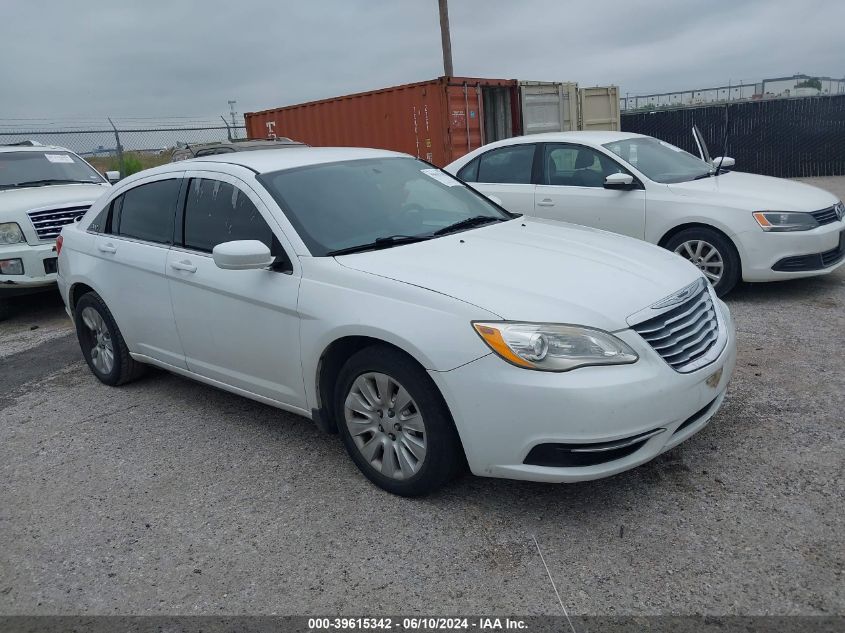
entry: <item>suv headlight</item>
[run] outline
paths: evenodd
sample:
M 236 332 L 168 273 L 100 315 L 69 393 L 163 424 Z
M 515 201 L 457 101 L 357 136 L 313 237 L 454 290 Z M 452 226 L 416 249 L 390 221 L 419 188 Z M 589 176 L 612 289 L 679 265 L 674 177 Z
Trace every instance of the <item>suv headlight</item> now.
M 6 223 L 0 223 L 0 244 L 15 244 L 24 241 L 24 236 L 18 224 L 13 222 Z
M 525 368 L 544 371 L 561 372 L 584 366 L 626 364 L 635 362 L 639 357 L 626 343 L 609 333 L 601 330 L 573 325 L 503 322 L 473 322 L 473 327 L 486 344 L 499 356 L 514 365 Z
M 818 222 L 810 213 L 800 212 L 761 211 L 752 213 L 759 226 L 765 231 L 772 232 L 785 232 L 810 230 L 819 226 Z

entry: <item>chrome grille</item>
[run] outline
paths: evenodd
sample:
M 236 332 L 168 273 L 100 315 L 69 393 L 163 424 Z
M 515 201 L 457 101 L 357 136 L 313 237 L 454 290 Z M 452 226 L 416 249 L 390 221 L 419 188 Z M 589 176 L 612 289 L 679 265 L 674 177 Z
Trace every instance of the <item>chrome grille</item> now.
M 28 216 L 35 229 L 37 235 L 40 240 L 48 240 L 55 239 L 59 234 L 63 226 L 70 224 L 83 216 L 89 208 L 89 206 L 75 206 L 58 209 L 38 210 L 28 212 Z
M 705 355 L 716 343 L 719 336 L 719 319 L 707 284 L 702 282 L 696 292 L 689 299 L 657 316 L 635 325 L 632 328 L 657 351 L 664 360 L 678 372 L 691 371 L 698 368 L 694 363 Z
M 810 213 L 815 218 L 819 225 L 824 225 L 838 221 L 839 217 L 836 209 L 836 205 L 824 209 Z

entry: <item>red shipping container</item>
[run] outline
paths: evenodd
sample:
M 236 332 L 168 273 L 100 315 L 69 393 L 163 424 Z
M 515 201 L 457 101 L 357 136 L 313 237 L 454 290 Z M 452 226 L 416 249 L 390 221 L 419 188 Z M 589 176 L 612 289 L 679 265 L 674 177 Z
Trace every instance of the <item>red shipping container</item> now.
M 509 80 L 451 77 L 441 77 L 430 81 L 410 84 L 245 114 L 247 136 L 252 139 L 283 136 L 315 146 L 354 146 L 380 148 L 404 152 L 443 166 L 485 143 L 521 134 L 519 87 L 517 80 Z

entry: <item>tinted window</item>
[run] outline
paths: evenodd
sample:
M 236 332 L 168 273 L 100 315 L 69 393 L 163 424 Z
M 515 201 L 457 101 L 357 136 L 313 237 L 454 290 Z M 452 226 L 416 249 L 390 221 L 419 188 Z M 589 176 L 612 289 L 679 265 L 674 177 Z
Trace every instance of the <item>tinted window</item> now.
M 112 224 L 116 225 L 119 206 L 122 201 L 122 196 L 118 196 L 105 206 L 89 226 L 87 230 L 99 233 L 112 233 Z
M 169 179 L 138 186 L 126 192 L 121 196 L 123 200 L 119 215 L 117 235 L 148 241 L 168 244 L 172 241 L 174 211 L 181 181 L 177 179 Z M 112 228 L 114 228 L 116 217 L 112 217 Z
M 535 148 L 535 144 L 525 144 L 505 147 L 493 150 L 481 156 L 477 176 L 477 182 L 486 183 L 505 183 L 530 184 Z
M 614 161 L 603 154 L 587 147 L 576 145 L 556 145 L 550 144 L 545 146 L 544 175 L 544 182 L 551 185 L 589 187 L 603 187 L 605 178 L 610 174 L 623 172 L 627 173 Z
M 189 186 L 185 207 L 184 244 L 187 248 L 211 253 L 215 245 L 225 242 L 239 240 L 258 240 L 266 244 L 274 254 L 278 254 L 279 248 L 274 242 L 272 231 L 255 206 L 245 194 L 233 185 L 213 179 L 191 179 Z
M 324 256 L 331 251 L 370 243 L 379 238 L 397 235 L 417 237 L 435 236 L 436 231 L 457 222 L 478 216 L 490 217 L 492 221 L 511 219 L 484 197 L 466 187 L 458 180 L 423 162 L 409 158 L 378 158 L 329 163 L 263 174 L 258 178 L 269 190 L 311 252 L 317 256 Z
M 457 177 L 466 182 L 477 182 L 478 176 L 479 158 L 475 158 L 458 172 Z

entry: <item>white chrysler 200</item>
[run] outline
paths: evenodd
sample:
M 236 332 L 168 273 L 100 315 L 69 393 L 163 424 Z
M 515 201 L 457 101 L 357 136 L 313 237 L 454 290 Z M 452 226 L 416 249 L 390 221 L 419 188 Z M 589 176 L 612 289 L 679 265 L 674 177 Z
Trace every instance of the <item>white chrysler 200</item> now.
M 420 495 L 439 487 L 466 464 L 477 475 L 557 482 L 585 480 L 611 475 L 646 462 L 703 429 L 721 404 L 735 364 L 735 334 L 729 312 L 698 269 L 663 249 L 622 236 L 509 214 L 453 177 L 409 156 L 380 150 L 313 148 L 294 152 L 269 150 L 194 159 L 145 171 L 120 182 L 77 223 L 64 228 L 59 244 L 59 286 L 88 365 L 99 380 L 113 386 L 132 380 L 148 363 L 313 419 L 323 430 L 339 432 L 354 463 L 378 486 L 400 495 Z
M 665 142 L 639 134 L 595 131 L 542 134 L 512 138 L 485 145 L 444 168 L 483 193 L 496 196 L 509 211 L 589 226 L 642 239 L 674 251 L 698 266 L 722 297 L 741 279 L 752 282 L 774 281 L 829 273 L 845 262 L 845 206 L 831 193 L 802 183 L 723 169 L 734 166 L 734 158 L 711 159 L 699 133 L 697 139 L 704 160 Z

